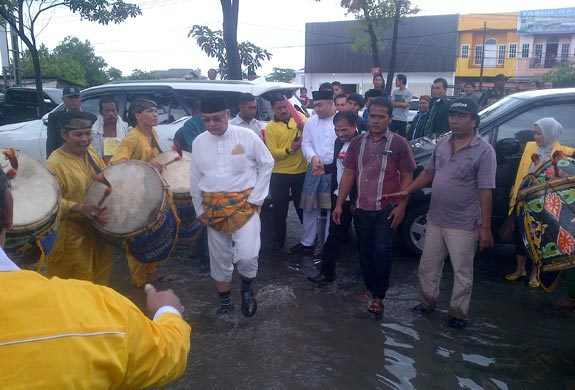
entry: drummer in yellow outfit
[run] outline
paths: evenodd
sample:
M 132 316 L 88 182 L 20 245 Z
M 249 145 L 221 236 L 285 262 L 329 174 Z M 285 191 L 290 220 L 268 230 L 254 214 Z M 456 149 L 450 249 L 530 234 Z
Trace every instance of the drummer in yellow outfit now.
M 532 156 L 537 155 L 540 164 L 550 159 L 555 151 L 562 151 L 567 155 L 574 155 L 575 149 L 559 144 L 559 138 L 562 133 L 563 129 L 562 125 L 553 118 L 549 117 L 540 119 L 533 124 L 533 128 L 534 142 L 528 142 L 526 145 L 520 161 L 515 181 L 510 196 L 510 202 L 509 215 L 512 215 L 515 209 L 519 188 L 526 175 L 535 171 L 539 165 L 535 164 Z M 522 242 L 520 237 L 517 237 L 516 252 L 517 250 L 517 264 L 516 269 L 513 273 L 506 275 L 506 280 L 513 282 L 526 276 L 526 270 L 527 252 Z M 529 280 L 529 286 L 535 288 L 539 287 L 540 283 L 537 279 L 537 269 L 533 266 Z
M 128 120 L 130 125 L 135 126 L 128 133 L 122 141 L 120 146 L 110 161 L 111 165 L 122 161 L 133 160 L 137 160 L 145 162 L 149 162 L 162 152 L 158 144 L 158 134 L 155 128 L 158 122 L 157 106 L 155 102 L 143 99 L 139 99 L 131 103 L 129 111 L 130 111 Z M 127 257 L 133 283 L 139 287 L 143 286 L 147 281 L 155 281 L 159 278 L 156 272 L 156 264 L 145 264 L 140 262 L 128 254 Z M 159 164 L 155 163 L 151 163 L 160 173 L 163 167 Z M 164 277 L 167 281 L 170 277 Z
M 97 206 L 84 203 L 86 189 L 94 176 L 105 167 L 104 162 L 90 145 L 92 137 L 91 128 L 96 117 L 88 113 L 76 112 L 74 113 L 64 113 L 61 118 L 61 134 L 65 143 L 51 154 L 46 163 L 46 167 L 55 177 L 59 185 L 62 197 L 60 204 L 62 214 L 57 237 L 53 248 L 47 258 L 46 272 L 48 277 L 57 276 L 61 278 L 69 278 L 86 280 L 105 285 L 108 283 L 113 263 L 111 247 L 93 226 L 91 222 L 106 223 L 106 212 Z

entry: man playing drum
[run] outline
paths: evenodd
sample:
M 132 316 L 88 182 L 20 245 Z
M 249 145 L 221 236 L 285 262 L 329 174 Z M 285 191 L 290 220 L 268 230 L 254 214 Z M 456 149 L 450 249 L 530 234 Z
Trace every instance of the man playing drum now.
M 80 112 L 67 112 L 62 114 L 60 124 L 61 134 L 65 143 L 51 154 L 46 163 L 47 168 L 55 177 L 61 190 L 61 210 L 62 214 L 57 237 L 51 252 L 47 257 L 47 277 L 57 276 L 61 278 L 69 278 L 87 280 L 104 285 L 108 283 L 113 263 L 111 248 L 98 231 L 89 222 L 106 223 L 106 212 L 97 206 L 84 203 L 86 189 L 94 176 L 98 174 L 106 165 L 90 145 L 92 138 L 91 128 L 96 118 L 92 114 Z
M 251 130 L 228 124 L 229 112 L 227 101 L 222 96 L 202 100 L 202 114 L 207 132 L 202 133 L 194 140 L 190 166 L 190 190 L 198 217 L 204 223 L 208 225 L 208 235 L 211 275 L 216 282 L 216 286 L 220 299 L 219 314 L 230 313 L 233 309 L 231 297 L 231 285 L 233 269 L 236 264 L 241 280 L 242 302 L 242 314 L 248 317 L 255 314 L 257 307 L 251 285 L 257 273 L 260 244 L 260 224 L 259 213 L 260 207 L 267 195 L 274 161 L 268 149 L 257 135 Z
M 129 124 L 134 126 L 122 141 L 119 148 L 110 161 L 111 165 L 122 161 L 133 160 L 139 160 L 145 162 L 149 162 L 161 153 L 158 143 L 158 134 L 155 128 L 158 122 L 157 106 L 155 102 L 143 99 L 138 99 L 131 103 L 129 110 Z M 128 253 L 127 257 L 133 283 L 139 287 L 143 286 L 147 281 L 151 282 L 160 279 L 156 273 L 156 264 L 151 263 L 147 264 L 141 263 Z M 162 166 L 152 162 L 153 166 L 161 172 Z

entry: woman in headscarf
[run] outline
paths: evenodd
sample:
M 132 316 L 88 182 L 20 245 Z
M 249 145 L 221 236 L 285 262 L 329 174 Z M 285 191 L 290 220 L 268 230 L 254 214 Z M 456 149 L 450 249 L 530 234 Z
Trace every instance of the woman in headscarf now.
M 518 169 L 514 185 L 511 191 L 509 215 L 514 214 L 518 192 L 521 184 L 526 175 L 532 173 L 543 163 L 551 158 L 554 152 L 558 150 L 562 151 L 567 155 L 572 155 L 575 149 L 563 146 L 559 142 L 559 138 L 563 131 L 563 127 L 558 121 L 551 117 L 546 117 L 534 122 L 533 127 L 534 142 L 528 142 L 525 147 Z M 526 263 L 528 254 L 516 227 L 516 243 L 517 263 L 516 270 L 512 273 L 505 276 L 505 279 L 512 282 L 526 277 Z M 529 280 L 529 286 L 535 288 L 540 287 L 540 282 L 538 276 L 537 268 L 533 265 Z M 575 300 L 575 283 L 573 287 L 573 298 Z

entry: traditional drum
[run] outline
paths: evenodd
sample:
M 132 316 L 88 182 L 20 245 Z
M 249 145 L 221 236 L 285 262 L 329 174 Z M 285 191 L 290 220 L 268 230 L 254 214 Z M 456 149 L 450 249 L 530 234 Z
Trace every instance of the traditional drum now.
M 22 152 L 16 152 L 17 167 L 13 167 L 5 153 L 6 149 L 2 149 L 0 155 L 0 164 L 5 171 L 12 169 L 16 172 L 16 176 L 10 181 L 13 195 L 13 227 L 7 231 L 6 237 L 5 250 L 12 259 L 22 266 L 36 263 L 44 259 L 51 249 L 56 238 L 56 229 L 59 219 L 60 192 L 57 182 L 51 173 L 36 160 Z
M 180 219 L 179 238 L 197 239 L 201 233 L 203 225 L 197 220 L 190 193 L 190 179 L 189 170 L 191 153 L 183 151 L 181 156 L 175 151 L 166 151 L 157 156 L 153 161 L 165 166 L 161 174 L 169 186 L 172 192 L 178 215 Z
M 551 160 L 545 161 L 536 171 L 525 178 L 518 194 L 519 229 L 522 234 L 523 240 L 530 257 L 534 260 L 542 272 L 552 272 L 575 267 L 575 193 L 575 159 L 568 157 L 564 157 L 553 164 Z
M 115 164 L 104 169 L 102 173 L 111 186 L 111 192 L 106 196 L 107 185 L 97 180 L 91 182 L 86 193 L 86 203 L 105 207 L 110 217 L 109 222 L 104 225 L 94 224 L 94 226 L 108 237 L 124 239 L 124 247 L 134 258 L 143 263 L 154 263 L 166 260 L 169 256 L 176 242 L 178 231 L 179 221 L 166 183 L 154 168 L 150 165 L 140 161 L 131 160 Z

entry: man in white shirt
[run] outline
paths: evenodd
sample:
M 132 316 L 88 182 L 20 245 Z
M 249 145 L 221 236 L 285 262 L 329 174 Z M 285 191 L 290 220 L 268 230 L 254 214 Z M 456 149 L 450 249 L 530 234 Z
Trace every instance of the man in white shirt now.
M 92 127 L 93 137 L 92 144 L 99 156 L 103 158 L 107 164 L 118 148 L 122 140 L 128 132 L 128 124 L 118 115 L 119 111 L 117 103 L 112 97 L 105 97 L 99 100 L 99 111 L 100 115 Z
M 262 129 L 266 127 L 262 122 L 254 118 L 257 112 L 257 105 L 256 98 L 250 93 L 242 93 L 239 98 L 239 112 L 234 118 L 230 120 L 230 124 L 250 129 L 256 133 L 261 139 L 261 135 Z
M 193 143 L 193 150 L 190 163 L 190 191 L 198 219 L 208 226 L 208 239 L 211 275 L 215 281 L 220 300 L 219 314 L 227 314 L 233 310 L 231 295 L 231 283 L 235 264 L 241 279 L 242 312 L 245 317 L 253 316 L 258 308 L 251 286 L 258 269 L 258 258 L 260 247 L 260 226 L 259 210 L 268 192 L 274 161 L 268 149 L 259 137 L 252 131 L 228 123 L 229 113 L 227 102 L 224 97 L 210 97 L 202 100 L 202 117 L 207 131 L 197 136 Z
M 291 253 L 308 252 L 313 252 L 315 239 L 317 231 L 317 221 L 322 209 L 331 210 L 331 175 L 314 176 L 313 171 L 333 161 L 334 142 L 337 137 L 334 129 L 333 118 L 336 113 L 333 100 L 333 91 L 329 90 L 313 91 L 314 109 L 317 115 L 310 117 L 304 127 L 302 141 L 302 150 L 305 157 L 310 164 L 307 171 L 300 205 L 303 210 L 303 232 L 301 242 L 289 249 Z

